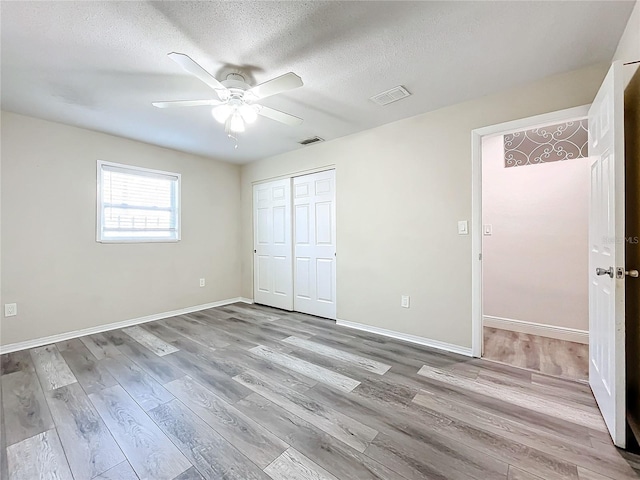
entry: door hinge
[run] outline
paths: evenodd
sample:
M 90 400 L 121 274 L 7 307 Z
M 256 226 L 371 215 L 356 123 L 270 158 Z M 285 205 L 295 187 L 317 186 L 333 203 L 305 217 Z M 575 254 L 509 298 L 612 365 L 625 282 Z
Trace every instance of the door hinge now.
M 481 262 L 482 258 L 482 253 L 479 253 L 479 259 Z

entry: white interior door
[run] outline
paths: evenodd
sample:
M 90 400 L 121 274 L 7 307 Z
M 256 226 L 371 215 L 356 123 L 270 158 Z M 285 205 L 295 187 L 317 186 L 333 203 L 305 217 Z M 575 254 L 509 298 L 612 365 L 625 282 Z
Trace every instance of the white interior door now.
M 336 229 L 335 206 L 335 169 L 323 172 L 293 178 L 294 198 L 294 310 L 331 319 L 336 319 Z
M 293 310 L 292 232 L 291 227 L 292 223 L 291 212 L 291 179 L 284 179 L 255 185 L 253 194 L 254 210 L 254 302 L 287 310 Z
M 590 349 L 589 382 L 614 443 L 621 448 L 625 448 L 625 311 L 624 268 L 625 264 L 624 161 L 624 117 L 622 65 L 617 63 L 610 69 L 589 111 L 589 155 L 593 160 L 591 167 L 590 223 L 589 242 L 590 247 L 589 292 L 589 329 Z M 617 275 L 617 267 L 622 267 L 622 276 Z

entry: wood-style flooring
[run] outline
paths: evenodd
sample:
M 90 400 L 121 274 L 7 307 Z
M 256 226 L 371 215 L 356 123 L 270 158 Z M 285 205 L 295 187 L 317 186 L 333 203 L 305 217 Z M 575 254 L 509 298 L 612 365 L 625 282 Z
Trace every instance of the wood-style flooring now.
M 494 363 L 445 353 L 342 327 L 328 320 L 252 305 L 236 304 L 3 355 L 0 400 L 2 405 L 0 478 L 14 480 L 55 479 L 59 480 L 208 479 L 245 480 L 419 480 L 493 480 L 616 480 L 640 478 L 640 459 L 613 447 L 588 386 Z
M 584 344 L 501 329 L 489 327 L 483 327 L 484 336 L 483 357 L 517 367 L 524 368 L 555 376 L 588 382 L 589 346 Z

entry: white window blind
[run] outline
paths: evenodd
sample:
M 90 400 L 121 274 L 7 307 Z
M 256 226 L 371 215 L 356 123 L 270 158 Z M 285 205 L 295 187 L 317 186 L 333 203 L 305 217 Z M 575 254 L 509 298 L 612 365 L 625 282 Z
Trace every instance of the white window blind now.
M 159 171 L 106 162 L 98 161 L 98 228 L 97 241 L 102 242 L 165 242 L 178 241 L 180 237 L 179 199 L 180 195 L 180 174 Z

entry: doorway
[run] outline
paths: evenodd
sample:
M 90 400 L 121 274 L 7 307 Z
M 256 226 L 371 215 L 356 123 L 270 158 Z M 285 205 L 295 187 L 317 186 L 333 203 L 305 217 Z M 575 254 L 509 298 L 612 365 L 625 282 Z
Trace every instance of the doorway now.
M 590 161 L 588 157 L 588 126 L 586 118 L 570 118 L 565 121 L 486 136 L 482 140 L 482 251 L 483 255 L 482 284 L 483 358 L 542 373 L 584 382 L 588 380 L 588 343 L 589 315 L 588 282 L 588 228 L 590 177 Z
M 335 320 L 336 316 L 336 224 L 335 169 L 256 184 L 253 189 L 254 217 L 254 302 L 291 311 L 296 311 Z

